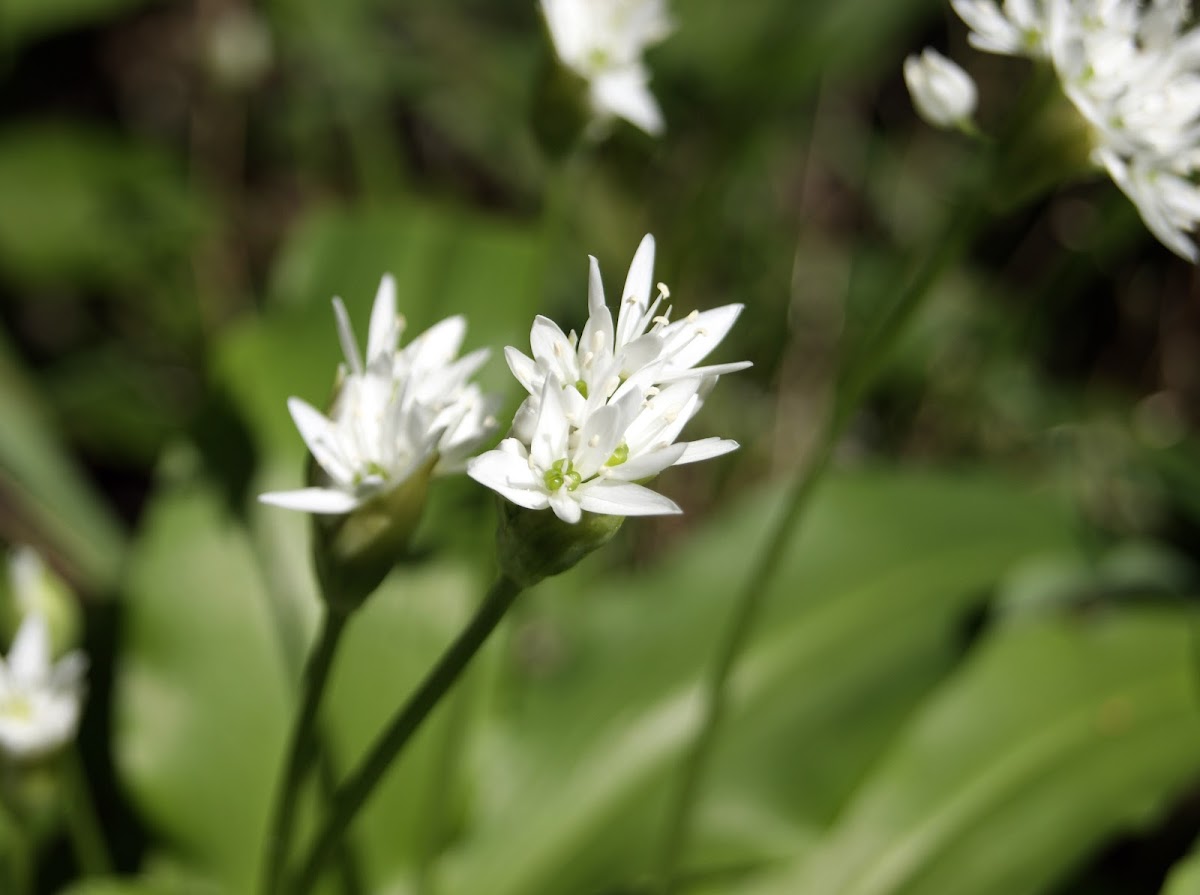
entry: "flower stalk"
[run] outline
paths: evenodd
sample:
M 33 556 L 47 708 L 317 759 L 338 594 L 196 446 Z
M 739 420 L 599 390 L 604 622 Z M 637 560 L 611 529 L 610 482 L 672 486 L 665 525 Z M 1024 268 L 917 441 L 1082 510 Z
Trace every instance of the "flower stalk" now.
M 959 203 L 947 214 L 943 231 L 932 241 L 933 249 L 920 265 L 904 291 L 885 312 L 844 367 L 835 394 L 807 460 L 788 489 L 783 509 L 739 594 L 704 686 L 704 701 L 699 728 L 684 759 L 679 787 L 670 803 L 658 867 L 661 892 L 668 895 L 679 890 L 682 856 L 689 840 L 696 809 L 716 741 L 729 710 L 731 677 L 761 614 L 766 591 L 811 502 L 811 498 L 830 465 L 837 444 L 891 350 L 944 271 L 964 253 L 985 217 L 985 203 L 981 201 L 995 164 L 995 156 L 989 152 L 978 157 L 978 164 L 969 166 Z
M 295 880 L 286 890 L 293 895 L 308 895 L 315 887 L 326 863 L 347 834 L 354 820 L 381 779 L 434 709 L 449 692 L 512 606 L 524 587 L 502 574 L 493 585 L 469 623 L 452 643 L 377 739 L 367 755 L 334 794 L 329 809 Z
M 267 840 L 262 893 L 272 895 L 279 890 L 294 831 L 299 796 L 304 779 L 312 767 L 318 752 L 317 722 L 320 704 L 328 683 L 334 657 L 350 614 L 341 610 L 331 601 L 315 645 L 306 664 L 300 707 L 291 733 L 284 773 L 278 789 Z

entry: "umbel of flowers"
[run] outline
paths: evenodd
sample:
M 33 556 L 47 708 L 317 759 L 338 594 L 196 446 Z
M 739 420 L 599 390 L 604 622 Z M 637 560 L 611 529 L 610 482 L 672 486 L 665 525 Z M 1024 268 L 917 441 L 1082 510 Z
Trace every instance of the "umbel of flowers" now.
M 332 406 L 327 415 L 295 396 L 288 401 L 289 411 L 314 460 L 308 488 L 260 495 L 262 502 L 316 514 L 318 543 L 314 552 L 326 599 L 355 604 L 372 592 L 404 551 L 423 509 L 430 476 L 462 471 L 467 457 L 495 430 L 494 401 L 469 380 L 490 354 L 485 348 L 457 358 L 467 327 L 461 315 L 444 319 L 402 348 L 398 345 L 406 323 L 397 312 L 394 280 L 385 275 L 377 291 L 370 318 L 365 358 L 361 355 L 343 303 L 335 297 L 333 306 L 345 362 L 339 369 Z
M 1020 0 L 951 0 L 951 5 L 970 30 L 970 44 L 984 52 L 1027 57 L 1051 66 L 1064 94 L 1086 129 L 1091 163 L 1104 170 L 1135 205 L 1147 227 L 1169 249 L 1194 263 L 1200 256 L 1191 234 L 1200 218 L 1200 188 L 1193 182 L 1200 168 L 1200 31 L 1186 27 L 1190 8 L 1180 0 Z M 921 111 L 940 98 L 925 83 L 912 91 Z
M 688 442 L 678 441 L 684 426 L 693 418 L 720 375 L 749 367 L 749 362 L 704 366 L 700 364 L 731 329 L 743 306 L 729 305 L 672 321 L 668 289 L 660 283 L 651 300 L 655 243 L 649 234 L 641 242 L 629 270 L 615 322 L 606 302 L 597 261 L 590 261 L 587 321 L 582 332 L 565 334 L 551 319 L 536 317 L 530 335 L 532 358 L 512 346 L 505 350 L 509 367 L 528 394 L 518 411 L 509 434 L 498 447 L 468 462 L 468 475 L 504 496 L 500 534 L 500 562 L 513 579 L 527 585 L 564 569 L 612 536 L 625 516 L 679 513 L 678 505 L 645 485 L 667 467 L 705 460 L 736 449 L 736 442 L 715 437 Z

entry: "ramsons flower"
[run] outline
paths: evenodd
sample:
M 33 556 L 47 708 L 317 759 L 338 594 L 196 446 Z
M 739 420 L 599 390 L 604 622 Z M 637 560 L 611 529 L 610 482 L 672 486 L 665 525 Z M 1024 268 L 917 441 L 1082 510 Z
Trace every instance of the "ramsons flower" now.
M 53 751 L 74 737 L 80 714 L 86 658 L 81 651 L 72 651 L 56 663 L 52 662 L 49 627 L 41 612 L 25 615 L 6 657 L 0 660 L 0 749 L 14 760 L 32 759 Z
M 545 317 L 536 317 L 530 335 L 532 358 L 512 346 L 504 350 L 511 371 L 530 395 L 514 418 L 514 434 L 528 441 L 537 415 L 546 378 L 553 378 L 564 386 L 559 396 L 567 419 L 576 428 L 583 426 L 591 414 L 614 399 L 619 388 L 641 371 L 649 371 L 636 380 L 646 389 L 656 389 L 681 379 L 714 377 L 750 367 L 750 362 L 698 366 L 726 336 L 744 307 L 736 303 L 701 312 L 694 312 L 675 322 L 670 321 L 671 307 L 661 307 L 670 295 L 666 285 L 658 284 L 656 297 L 650 301 L 655 251 L 654 236 L 647 234 L 639 245 L 626 277 L 615 325 L 607 303 L 597 260 L 590 257 L 588 300 L 589 315 L 582 334 L 565 334 L 557 324 Z
M 903 67 L 903 74 L 916 110 L 927 123 L 940 128 L 966 128 L 975 112 L 977 98 L 976 85 L 968 73 L 951 60 L 931 48 L 926 48 L 920 56 L 908 56 Z
M 1188 5 L 1180 0 L 1007 0 L 1000 6 L 993 0 L 950 0 L 954 9 L 971 30 L 970 42 L 980 50 L 1046 60 L 1053 68 L 1063 92 L 1081 119 L 1089 135 L 1091 163 L 1105 171 L 1135 205 L 1150 231 L 1172 251 L 1194 262 L 1200 259 L 1192 234 L 1200 220 L 1200 191 L 1194 181 L 1200 169 L 1200 30 L 1187 28 Z
M 623 118 L 652 136 L 664 130 L 661 111 L 649 87 L 649 73 L 642 61 L 643 52 L 669 35 L 673 29 L 664 0 L 541 0 L 541 8 L 556 53 L 562 64 L 587 82 L 589 103 L 595 119 L 600 125 L 614 117 Z
M 467 328 L 461 315 L 441 321 L 400 350 L 397 345 L 405 324 L 396 311 L 395 283 L 390 276 L 383 277 L 371 311 L 365 360 L 360 353 L 343 303 L 333 299 L 338 333 L 345 358 L 332 408 L 327 416 L 299 398 L 289 398 L 288 406 L 294 422 L 322 472 L 324 482 L 303 489 L 262 494 L 259 499 L 273 505 L 320 514 L 347 514 L 402 485 L 414 474 L 432 468 L 434 473 L 461 471 L 468 456 L 497 428 L 492 414 L 493 402 L 468 380 L 488 358 L 486 348 L 456 358 Z
M 597 263 L 592 259 L 589 293 L 589 318 L 581 337 L 566 336 L 549 319 L 538 317 L 531 335 L 533 359 L 510 347 L 507 352 L 513 372 L 531 394 L 519 412 L 512 431 L 499 447 L 468 462 L 468 474 L 519 506 L 531 510 L 551 509 L 562 522 L 579 523 L 583 512 L 616 516 L 679 513 L 679 506 L 644 485 L 667 467 L 711 458 L 736 449 L 736 442 L 718 438 L 676 443 L 685 424 L 695 415 L 719 374 L 746 368 L 747 363 L 696 367 L 728 332 L 742 307 L 738 304 L 695 315 L 673 324 L 655 314 L 666 293 L 664 286 L 654 303 L 648 302 L 655 244 L 649 235 L 643 241 L 631 267 L 616 326 L 605 304 Z

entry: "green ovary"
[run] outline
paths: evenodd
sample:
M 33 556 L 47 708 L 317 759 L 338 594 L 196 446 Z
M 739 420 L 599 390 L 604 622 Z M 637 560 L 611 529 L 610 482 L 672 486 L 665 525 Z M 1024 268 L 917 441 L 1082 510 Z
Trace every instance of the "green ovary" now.
M 629 455 L 629 448 L 627 444 L 622 442 L 615 450 L 611 457 L 605 463 L 605 467 L 615 467 L 627 462 Z
M 548 490 L 552 492 L 556 491 L 565 485 L 568 491 L 572 492 L 576 490 L 582 482 L 582 476 L 576 471 L 572 462 L 568 459 L 559 459 L 544 475 L 544 482 Z

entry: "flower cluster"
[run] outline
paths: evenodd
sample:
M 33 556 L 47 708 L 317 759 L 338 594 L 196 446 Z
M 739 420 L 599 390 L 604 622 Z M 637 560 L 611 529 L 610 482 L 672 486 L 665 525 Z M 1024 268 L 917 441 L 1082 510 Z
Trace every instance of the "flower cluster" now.
M 587 82 L 589 103 L 597 124 L 602 124 L 614 117 L 625 119 L 652 136 L 661 133 L 664 127 L 661 110 L 649 88 L 649 74 L 642 61 L 644 51 L 668 36 L 673 29 L 664 0 L 541 0 L 541 8 L 556 54 L 563 65 Z
M 32 550 L 23 547 L 10 555 L 9 576 L 15 603 L 23 609 L 23 618 L 6 657 L 0 660 L 0 750 L 14 760 L 34 759 L 54 751 L 73 738 L 78 725 L 83 697 L 83 679 L 87 664 L 86 656 L 79 650 L 70 651 L 57 662 L 52 661 L 50 626 L 43 608 L 43 590 L 52 584 L 41 560 Z
M 386 275 L 379 286 L 370 318 L 365 362 L 360 353 L 343 303 L 335 297 L 334 308 L 345 364 L 339 372 L 340 383 L 328 417 L 300 398 L 291 398 L 287 404 L 298 430 L 325 475 L 327 483 L 292 491 L 264 493 L 259 499 L 273 505 L 320 514 L 346 514 L 397 487 L 432 463 L 434 473 L 461 471 L 468 456 L 496 429 L 492 401 L 470 379 L 490 354 L 485 348 L 456 359 L 467 328 L 464 317 L 454 316 L 440 322 L 400 349 L 398 344 L 405 322 L 397 313 L 394 280 Z
M 737 443 L 720 437 L 676 443 L 683 427 L 697 412 L 718 376 L 749 367 L 749 363 L 698 366 L 729 332 L 743 306 L 728 305 L 671 322 L 667 288 L 660 283 L 654 301 L 650 300 L 655 244 L 648 234 L 641 242 L 628 273 L 615 325 L 606 302 L 597 261 L 591 258 L 588 301 L 589 316 L 581 334 L 566 334 L 545 316 L 535 319 L 530 336 L 532 358 L 512 347 L 505 349 L 510 369 L 529 394 L 516 415 L 511 433 L 499 446 L 468 463 L 468 474 L 521 507 L 536 510 L 549 508 L 564 522 L 578 523 L 583 512 L 620 516 L 680 513 L 677 504 L 641 484 L 671 466 L 708 459 L 736 449 Z
M 1107 171 L 1114 182 L 1132 200 L 1150 231 L 1169 249 L 1195 263 L 1200 256 L 1190 234 L 1200 219 L 1200 188 L 1191 181 L 1200 168 L 1200 31 L 1185 28 L 1188 10 L 1184 0 L 1015 0 L 951 0 L 951 5 L 970 30 L 969 42 L 981 51 L 1043 60 L 1053 67 L 1063 91 L 1088 128 L 1092 162 Z

